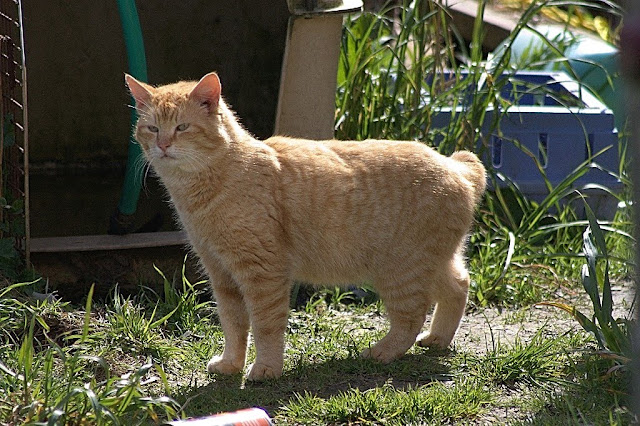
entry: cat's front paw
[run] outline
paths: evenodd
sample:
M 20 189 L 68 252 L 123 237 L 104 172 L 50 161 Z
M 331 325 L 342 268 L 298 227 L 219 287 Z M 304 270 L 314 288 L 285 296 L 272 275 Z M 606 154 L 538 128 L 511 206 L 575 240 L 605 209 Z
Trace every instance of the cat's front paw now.
M 228 375 L 236 374 L 241 372 L 244 366 L 235 364 L 226 360 L 221 356 L 215 356 L 207 363 L 207 371 L 210 373 L 218 373 Z
M 252 381 L 263 381 L 269 379 L 279 378 L 282 374 L 282 367 L 276 368 L 269 366 L 265 364 L 257 363 L 253 363 L 249 368 L 247 376 L 247 380 Z
M 432 334 L 427 332 L 419 335 L 416 341 L 417 346 L 426 347 L 441 349 L 446 349 L 451 342 L 452 338 L 445 338 L 436 334 Z

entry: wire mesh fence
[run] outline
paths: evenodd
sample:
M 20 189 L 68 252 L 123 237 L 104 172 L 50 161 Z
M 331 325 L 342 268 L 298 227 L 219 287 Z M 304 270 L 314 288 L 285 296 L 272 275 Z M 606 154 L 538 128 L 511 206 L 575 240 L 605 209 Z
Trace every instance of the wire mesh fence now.
M 0 263 L 15 257 L 28 263 L 29 245 L 28 194 L 28 144 L 26 90 L 26 77 L 21 0 L 0 0 L 0 90 L 1 94 L 0 109 L 0 156 L 1 160 L 0 187 Z

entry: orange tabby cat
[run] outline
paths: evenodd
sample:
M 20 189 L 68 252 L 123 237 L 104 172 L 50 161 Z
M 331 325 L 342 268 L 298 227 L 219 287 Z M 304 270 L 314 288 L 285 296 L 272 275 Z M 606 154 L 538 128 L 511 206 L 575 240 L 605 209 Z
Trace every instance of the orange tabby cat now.
M 241 372 L 245 364 L 249 330 L 251 326 L 256 346 L 256 358 L 247 375 L 251 381 L 281 376 L 290 291 L 293 280 L 323 285 L 371 282 L 385 303 L 391 328 L 386 336 L 361 354 L 386 363 L 402 356 L 417 340 L 418 345 L 446 347 L 452 341 L 465 309 L 469 280 L 463 257 L 466 236 L 473 221 L 474 211 L 485 189 L 485 169 L 473 153 L 461 151 L 447 158 L 421 143 L 371 140 L 362 142 L 314 141 L 275 136 L 264 141 L 256 140 L 239 123 L 222 98 L 219 77 L 211 72 L 197 82 L 182 82 L 154 88 L 127 75 L 126 80 L 140 113 L 135 133 L 147 159 L 164 184 L 193 247 L 210 278 L 225 339 L 224 353 L 208 362 L 208 371 L 229 374 Z M 429 332 L 419 336 L 429 307 L 436 306 Z

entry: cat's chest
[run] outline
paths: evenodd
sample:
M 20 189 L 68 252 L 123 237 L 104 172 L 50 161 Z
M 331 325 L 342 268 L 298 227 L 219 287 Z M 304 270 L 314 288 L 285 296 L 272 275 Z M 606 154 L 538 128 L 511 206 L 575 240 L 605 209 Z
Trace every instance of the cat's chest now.
M 188 196 L 182 193 L 172 197 L 172 202 L 183 228 L 187 233 L 192 246 L 200 253 L 207 251 L 216 254 L 221 254 L 233 250 L 241 241 L 246 233 L 254 234 L 261 231 L 270 232 L 263 226 L 258 226 L 268 214 L 261 211 L 254 203 L 254 197 L 242 196 L 243 192 L 225 191 L 227 192 L 192 194 Z M 257 203 L 263 205 L 269 203 Z
M 179 221 L 183 229 L 187 234 L 191 246 L 201 258 L 206 253 L 212 254 L 218 257 L 219 252 L 224 250 L 224 242 L 228 237 L 225 231 L 226 226 L 221 226 L 220 220 L 215 221 L 216 214 L 208 214 L 201 210 L 194 210 L 174 201 L 173 202 L 174 207 L 178 216 Z

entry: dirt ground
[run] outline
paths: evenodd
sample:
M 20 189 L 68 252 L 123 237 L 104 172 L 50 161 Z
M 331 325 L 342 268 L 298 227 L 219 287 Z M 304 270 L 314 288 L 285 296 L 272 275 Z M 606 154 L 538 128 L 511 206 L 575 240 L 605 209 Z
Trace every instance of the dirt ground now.
M 536 305 L 518 310 L 500 310 L 493 308 L 484 309 L 469 313 L 464 317 L 455 339 L 455 346 L 467 352 L 482 355 L 493 349 L 495 343 L 507 348 L 514 344 L 517 339 L 526 344 L 540 331 L 544 337 L 553 337 L 568 333 L 576 333 L 582 329 L 577 321 L 566 312 L 556 307 L 543 305 Z M 635 295 L 635 286 L 630 280 L 612 284 L 612 291 L 614 311 L 613 318 L 628 318 L 630 314 L 637 315 L 632 309 Z M 483 414 L 476 424 L 508 424 L 519 419 L 523 420 L 529 415 L 522 411 L 518 404 L 509 403 L 510 393 L 506 388 L 503 408 Z M 590 319 L 593 314 L 593 308 L 586 292 L 576 289 L 574 293 L 568 294 L 556 301 L 574 305 Z M 522 395 L 523 388 L 511 391 L 516 399 Z
M 526 343 L 543 327 L 543 335 L 549 337 L 559 335 L 573 329 L 580 330 L 580 324 L 566 312 L 556 307 L 539 304 L 517 310 L 500 310 L 496 308 L 487 308 L 467 313 L 463 319 L 455 339 L 455 344 L 470 352 L 481 354 L 492 348 L 494 342 L 508 345 L 514 343 L 517 338 Z M 612 284 L 613 305 L 614 307 L 613 318 L 627 318 L 632 307 L 635 294 L 635 287 L 631 281 L 623 281 Z M 578 310 L 590 318 L 593 314 L 593 309 L 590 301 L 586 293 L 579 288 L 572 292 L 563 295 L 554 301 L 576 306 Z

